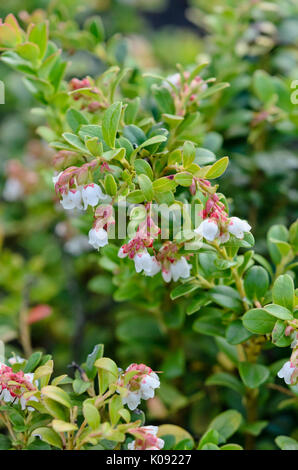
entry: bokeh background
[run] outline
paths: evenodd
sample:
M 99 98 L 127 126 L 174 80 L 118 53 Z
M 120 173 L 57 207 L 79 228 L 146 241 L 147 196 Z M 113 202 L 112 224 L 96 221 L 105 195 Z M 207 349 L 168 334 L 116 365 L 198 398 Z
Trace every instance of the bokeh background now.
M 7 343 L 7 349 L 23 355 L 19 337 L 19 314 L 22 309 L 28 309 L 34 348 L 54 355 L 57 373 L 62 373 L 72 361 L 81 362 L 97 343 L 104 343 L 106 354 L 116 359 L 123 367 L 132 362 L 145 362 L 163 372 L 163 385 L 156 400 L 149 404 L 149 415 L 156 421 L 170 421 L 182 425 L 198 436 L 216 413 L 228 407 L 242 408 L 239 396 L 231 390 L 217 391 L 204 385 L 208 374 L 229 366 L 231 352 L 217 339 L 195 333 L 179 302 L 164 305 L 164 295 L 152 282 L 146 289 L 146 296 L 142 295 L 142 279 L 138 289 L 118 289 L 113 282 L 113 260 L 90 250 L 86 238 L 80 231 L 80 218 L 70 218 L 56 201 L 51 182 L 51 160 L 53 152 L 34 131 L 44 120 L 35 109 L 36 103 L 24 86 L 21 77 L 0 62 L 0 78 L 5 84 L 5 102 L 0 109 L 0 339 Z M 227 195 L 234 214 L 248 219 L 257 242 L 257 249 L 265 263 L 269 255 L 265 239 L 272 224 L 289 224 L 297 218 L 298 106 L 291 102 L 291 82 L 298 79 L 298 5 L 296 0 L 257 1 L 237 0 L 79 0 L 11 0 L 0 5 L 0 17 L 13 12 L 23 25 L 46 15 L 49 19 L 53 38 L 63 49 L 71 62 L 67 78 L 101 74 L 110 64 L 131 65 L 137 75 L 144 69 L 166 75 L 173 74 L 177 63 L 187 66 L 198 61 L 209 61 L 208 75 L 231 84 L 230 88 L 215 97 L 202 111 L 207 117 L 198 132 L 198 141 L 220 156 L 230 155 L 231 162 L 220 189 Z M 259 448 L 270 448 L 273 436 L 295 431 L 295 415 L 285 407 L 279 407 L 280 396 L 273 394 L 266 406 L 266 413 L 274 416 L 269 429 L 258 443 Z M 83 28 L 92 15 L 100 15 L 105 29 L 105 44 L 94 44 Z M 262 70 L 266 81 L 265 89 L 258 87 L 257 70 Z M 272 360 L 280 359 L 272 353 Z

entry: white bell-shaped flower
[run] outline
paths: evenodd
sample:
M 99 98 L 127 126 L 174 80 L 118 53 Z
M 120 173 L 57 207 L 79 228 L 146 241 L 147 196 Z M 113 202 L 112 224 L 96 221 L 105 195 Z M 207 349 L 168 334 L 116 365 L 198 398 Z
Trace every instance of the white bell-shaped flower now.
M 244 235 L 244 233 L 248 232 L 251 230 L 251 226 L 247 223 L 248 222 L 237 217 L 231 217 L 229 221 L 228 230 L 229 232 L 239 239 L 243 239 Z
M 139 252 L 134 256 L 134 258 L 135 268 L 137 273 L 144 271 L 144 274 L 151 277 L 158 273 L 160 270 L 160 266 L 155 257 L 153 257 L 149 254 L 147 250 L 143 250 L 145 251 Z
M 140 389 L 134 392 L 129 392 L 127 395 L 127 396 L 122 397 L 122 403 L 123 405 L 127 405 L 130 410 L 132 411 L 136 409 L 139 405 L 141 401 L 141 391 Z
M 89 205 L 93 207 L 97 205 L 100 199 L 101 200 L 105 200 L 107 197 L 103 192 L 100 187 L 100 186 L 94 183 L 86 185 L 82 188 L 82 201 L 83 199 L 84 210 L 86 210 L 88 206 Z
M 210 242 L 214 241 L 220 234 L 220 231 L 217 224 L 215 220 L 208 218 L 201 222 L 201 224 L 193 231 L 197 234 L 200 235 Z
M 96 249 L 98 249 L 108 244 L 108 235 L 107 231 L 102 228 L 92 228 L 89 232 L 89 244 L 90 244 Z
M 283 378 L 286 384 L 290 385 L 291 383 L 291 379 L 292 375 L 295 370 L 295 366 L 290 362 L 292 361 L 287 361 L 279 371 L 278 374 L 277 374 L 279 378 Z
M 69 191 L 62 194 L 62 200 L 60 201 L 64 209 L 69 210 L 75 209 L 75 208 L 79 209 L 83 209 L 82 200 L 82 195 L 81 188 L 79 187 L 75 189 L 69 189 Z
M 179 278 L 183 278 L 184 279 L 189 277 L 190 275 L 191 268 L 191 264 L 187 263 L 187 262 L 186 258 L 182 256 L 179 260 L 172 264 L 171 265 L 171 270 L 173 281 L 176 282 Z
M 158 376 L 155 372 L 151 372 L 151 373 L 147 375 L 142 379 L 141 384 L 141 390 L 140 388 L 141 394 L 141 398 L 145 400 L 147 400 L 154 397 L 155 392 L 154 391 L 155 389 L 160 387 L 160 381 Z

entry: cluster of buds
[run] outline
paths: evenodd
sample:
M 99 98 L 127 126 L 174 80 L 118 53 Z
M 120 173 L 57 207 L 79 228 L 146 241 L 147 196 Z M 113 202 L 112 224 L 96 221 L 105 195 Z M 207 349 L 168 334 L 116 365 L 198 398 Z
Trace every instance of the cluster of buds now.
M 37 390 L 37 386 L 33 384 L 33 379 L 34 375 L 31 373 L 24 374 L 24 371 L 14 372 L 10 366 L 5 365 L 4 363 L 0 363 L 0 399 L 6 403 L 21 404 L 22 409 L 26 408 L 28 398 L 25 398 L 24 395 L 27 392 L 33 392 Z M 35 396 L 30 396 L 30 400 L 34 401 L 38 401 Z
M 283 378 L 287 385 L 293 385 L 297 384 L 298 380 L 298 333 L 293 327 L 289 325 L 285 331 L 285 336 L 291 336 L 292 340 L 291 347 L 293 351 L 289 361 L 286 362 L 277 374 L 279 378 Z
M 73 94 L 74 100 L 78 101 L 78 100 L 82 99 L 82 104 L 81 109 L 86 109 L 90 112 L 94 112 L 98 110 L 106 107 L 106 103 L 104 103 L 102 99 L 99 102 L 99 97 L 101 97 L 101 93 L 99 89 L 93 85 L 91 80 L 88 76 L 82 79 L 74 78 L 69 82 L 69 88 Z M 88 89 L 88 95 L 82 93 L 82 89 Z M 94 94 L 94 99 L 92 98 L 92 94 Z
M 89 205 L 94 207 L 98 204 L 100 200 L 106 200 L 107 196 L 102 190 L 100 186 L 94 183 L 87 183 L 89 176 L 89 170 L 94 168 L 99 164 L 95 159 L 91 162 L 85 164 L 80 167 L 72 166 L 61 172 L 57 176 L 53 177 L 53 182 L 55 186 L 56 194 L 62 197 L 60 201 L 64 209 L 71 210 L 76 208 L 80 210 L 86 210 Z
M 184 115 L 185 111 L 185 103 L 190 102 L 195 102 L 198 104 L 199 96 L 198 98 L 199 93 L 206 90 L 208 85 L 206 81 L 205 81 L 198 75 L 193 78 L 189 84 L 190 72 L 184 72 L 183 77 L 183 81 L 180 73 L 176 73 L 168 77 L 166 82 L 164 84 L 170 91 L 174 91 L 173 90 L 170 84 L 174 85 L 177 90 L 177 93 L 172 93 L 175 104 L 176 111 L 178 115 Z
M 120 376 L 118 383 L 120 390 L 122 389 L 123 393 L 121 393 L 123 405 L 127 405 L 130 410 L 135 410 L 140 404 L 142 399 L 147 400 L 154 397 L 154 390 L 160 386 L 160 381 L 157 374 L 149 367 L 144 364 L 137 364 L 133 363 Z
M 212 242 L 217 239 L 221 243 L 226 243 L 229 239 L 231 234 L 239 239 L 243 239 L 245 233 L 249 232 L 251 229 L 250 225 L 244 220 L 242 220 L 237 217 L 233 217 L 229 218 L 224 205 L 219 199 L 218 194 L 213 194 L 208 199 L 203 210 L 199 214 L 203 219 L 199 226 L 194 231 L 196 234 L 206 239 L 207 241 Z
M 135 440 L 128 444 L 128 450 L 161 450 L 164 446 L 164 441 L 157 437 L 158 430 L 158 426 L 144 426 L 139 428 L 129 429 L 130 434 L 135 435 Z
M 34 171 L 26 169 L 19 160 L 10 160 L 7 165 L 6 171 L 7 177 L 3 191 L 3 198 L 7 201 L 11 201 L 9 202 L 20 200 L 25 195 L 30 193 L 38 183 L 38 179 L 37 175 Z

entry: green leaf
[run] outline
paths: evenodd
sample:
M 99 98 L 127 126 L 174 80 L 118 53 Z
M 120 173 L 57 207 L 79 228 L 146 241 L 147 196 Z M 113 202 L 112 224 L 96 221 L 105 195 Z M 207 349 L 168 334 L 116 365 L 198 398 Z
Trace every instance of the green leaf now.
M 287 436 L 278 436 L 275 440 L 276 444 L 283 450 L 298 450 L 298 441 L 297 441 L 294 439 Z
M 35 43 L 38 47 L 40 52 L 39 53 L 39 58 L 43 58 L 47 49 L 48 33 L 47 23 L 43 22 L 34 24 L 31 28 L 30 27 L 28 38 L 30 42 Z
M 245 385 L 249 388 L 257 388 L 266 381 L 270 373 L 268 368 L 264 366 L 259 364 L 255 364 L 248 362 L 239 362 L 239 372 L 242 380 Z
M 109 402 L 109 413 L 111 421 L 111 423 L 114 427 L 117 424 L 120 418 L 120 416 L 119 412 L 123 407 L 121 397 L 118 395 L 114 395 Z
M 138 175 L 138 182 L 142 192 L 143 192 L 145 196 L 147 201 L 152 201 L 154 195 L 153 190 L 153 185 L 149 177 L 144 174 L 140 174 L 142 175 Z
M 85 401 L 83 405 L 83 414 L 89 426 L 94 430 L 95 430 L 99 427 L 100 423 L 100 415 L 96 407 L 91 403 L 87 401 Z
M 62 441 L 60 436 L 53 429 L 45 427 L 41 427 L 35 429 L 32 434 L 34 436 L 40 436 L 42 440 L 43 441 L 55 447 L 62 449 Z
M 217 286 L 209 291 L 209 295 L 212 301 L 223 307 L 237 311 L 242 311 L 242 304 L 238 292 L 234 289 L 228 286 Z
M 278 240 L 282 242 L 287 242 L 288 240 L 288 235 L 289 237 L 288 230 L 282 225 L 273 225 L 269 230 L 267 236 L 267 242 L 269 251 L 271 258 L 275 265 L 279 264 L 282 258 L 280 251 L 277 246 L 276 243 L 272 242 L 272 240 Z
M 290 226 L 289 231 L 289 240 L 293 248 L 294 253 L 298 253 L 298 220 L 297 220 Z
M 136 190 L 131 192 L 130 192 L 127 197 L 127 202 L 132 203 L 140 203 L 144 201 L 145 200 L 145 196 L 143 192 L 140 190 Z
M 220 447 L 220 450 L 243 450 L 243 449 L 240 445 L 231 443 L 230 444 L 226 444 Z
M 76 133 L 79 129 L 81 125 L 87 125 L 88 121 L 83 114 L 79 111 L 73 108 L 69 108 L 66 114 L 66 119 L 68 124 L 74 133 Z
M 46 386 L 42 388 L 41 393 L 46 396 L 68 408 L 72 407 L 71 406 L 71 401 L 67 393 L 63 390 L 62 389 L 55 386 L 49 385 L 51 386 Z
M 93 351 L 87 356 L 87 360 L 85 366 L 85 370 L 87 374 L 88 378 L 93 379 L 95 378 L 97 371 L 97 370 L 94 364 L 95 364 L 96 360 L 102 357 L 103 355 L 104 348 L 103 344 L 97 344 L 96 346 L 95 344 Z
M 209 87 L 205 90 L 198 94 L 198 98 L 199 100 L 204 99 L 208 97 L 213 95 L 213 94 L 217 93 L 225 88 L 229 87 L 231 85 L 228 83 L 226 83 L 222 82 L 224 83 L 219 83 L 211 86 Z
M 146 175 L 151 181 L 153 178 L 153 173 L 152 169 L 150 165 L 146 160 L 140 159 L 136 159 L 134 162 L 134 167 L 136 171 L 137 175 Z
M 224 386 L 232 389 L 237 392 L 241 395 L 245 392 L 244 388 L 241 382 L 234 376 L 228 373 L 223 372 L 219 372 L 214 374 L 207 379 L 206 384 L 207 386 L 213 385 Z
M 51 400 L 53 399 L 44 396 L 42 401 L 45 407 L 49 414 L 55 418 L 61 419 L 62 420 L 66 420 L 67 418 L 65 407 L 60 405 L 57 401 Z
M 275 281 L 273 286 L 272 295 L 274 303 L 275 303 L 284 307 L 291 311 L 294 309 L 294 284 L 292 278 L 287 274 L 281 275 Z
M 70 145 L 79 150 L 80 150 L 80 152 L 90 155 L 90 153 L 77 135 L 71 133 L 65 132 L 67 133 L 63 133 L 62 136 Z
M 96 15 L 96 16 L 89 17 L 85 25 L 85 26 L 90 32 L 94 37 L 96 39 L 96 43 L 100 43 L 104 40 L 104 36 L 105 36 L 103 23 L 101 17 Z
M 229 158 L 228 157 L 224 157 L 219 160 L 215 162 L 207 172 L 205 176 L 206 179 L 212 179 L 220 177 L 225 171 L 227 167 L 229 162 Z
M 177 173 L 174 178 L 176 183 L 180 185 L 185 187 L 189 187 L 192 183 L 193 177 L 190 173 L 184 172 L 180 172 L 182 173 Z
M 36 368 L 40 362 L 42 357 L 42 353 L 37 351 L 31 355 L 26 364 L 26 365 L 23 370 L 25 374 L 26 373 L 33 372 Z
M 209 451 L 220 450 L 220 448 L 216 445 L 212 443 L 208 443 L 204 445 L 200 450 L 204 451 L 205 450 Z
M 17 45 L 16 50 L 19 55 L 26 60 L 33 63 L 33 67 L 34 66 L 39 57 L 40 52 L 39 47 L 35 44 L 31 42 L 21 44 Z
M 289 320 L 293 319 L 293 316 L 291 312 L 286 308 L 279 305 L 273 304 L 269 304 L 264 307 L 264 310 L 277 318 L 281 319 L 282 320 Z
M 186 141 L 183 146 L 183 160 L 182 158 L 183 163 L 183 167 L 186 169 L 194 162 L 196 154 L 195 148 L 192 142 L 188 141 Z
M 108 372 L 117 378 L 119 374 L 118 369 L 118 368 L 115 362 L 109 358 L 103 357 L 102 357 L 95 362 L 95 367 L 102 369 Z
M 107 145 L 112 148 L 115 148 L 115 142 L 121 115 L 122 107 L 122 102 L 116 102 L 110 106 L 105 112 L 103 117 L 102 126 L 102 131 L 104 139 Z
M 248 339 L 252 336 L 252 333 L 247 330 L 243 325 L 241 321 L 239 319 L 234 321 L 227 327 L 226 334 L 226 339 L 230 344 L 235 345 L 239 344 L 246 341 Z
M 55 432 L 56 431 L 58 433 L 70 432 L 75 431 L 78 429 L 77 425 L 64 421 L 56 419 L 55 418 L 52 422 L 52 426 Z
M 115 196 L 117 192 L 117 185 L 115 180 L 113 176 L 109 172 L 105 177 L 104 184 L 106 193 L 111 196 Z
M 267 271 L 263 267 L 259 266 L 252 266 L 247 272 L 244 281 L 244 286 L 247 297 L 252 300 L 258 300 L 262 299 L 265 295 L 268 289 L 269 285 L 269 277 Z
M 272 343 L 276 345 L 278 347 L 287 347 L 291 344 L 292 340 L 291 336 L 287 336 L 286 337 L 285 332 L 287 325 L 287 323 L 281 320 L 277 320 L 273 329 L 272 334 Z
M 166 177 L 163 177 L 158 179 L 153 182 L 153 187 L 154 191 L 159 192 L 165 192 L 174 190 L 176 188 L 176 184 L 175 181 L 170 179 Z
M 212 444 L 217 445 L 219 440 L 219 434 L 217 430 L 211 429 L 206 431 L 200 440 L 199 443 L 197 450 L 202 450 L 203 447 L 207 444 Z
M 254 436 L 256 436 L 260 435 L 264 428 L 268 425 L 268 421 L 255 421 L 257 422 L 249 423 L 244 424 L 246 425 L 241 426 L 241 431 L 245 433 L 250 434 Z
M 218 431 L 219 435 L 219 443 L 225 443 L 227 439 L 235 433 L 238 429 L 240 425 L 242 420 L 242 416 L 238 411 L 234 410 L 229 410 L 222 413 L 215 418 L 209 425 L 208 429 L 212 429 Z
M 143 142 L 138 148 L 139 149 L 143 148 L 148 147 L 155 144 L 165 142 L 167 139 L 168 138 L 164 135 L 156 135 L 152 137 Z
M 78 395 L 80 395 L 87 391 L 91 384 L 90 382 L 87 382 L 79 378 L 78 378 L 74 380 L 72 384 L 74 392 Z
M 152 86 L 152 91 L 155 98 L 157 102 L 159 109 L 162 114 L 175 114 L 175 107 L 173 99 L 169 90 L 164 87 L 155 85 Z
M 185 283 L 187 284 L 182 284 L 173 289 L 170 294 L 171 299 L 174 300 L 178 298 L 186 295 L 190 293 L 195 291 L 195 290 L 199 289 L 199 285 L 191 283 Z
M 271 333 L 273 328 L 275 324 L 275 321 L 271 314 L 267 313 L 264 309 L 256 308 L 248 311 L 242 318 L 243 324 L 245 328 L 253 333 L 264 335 L 264 334 Z

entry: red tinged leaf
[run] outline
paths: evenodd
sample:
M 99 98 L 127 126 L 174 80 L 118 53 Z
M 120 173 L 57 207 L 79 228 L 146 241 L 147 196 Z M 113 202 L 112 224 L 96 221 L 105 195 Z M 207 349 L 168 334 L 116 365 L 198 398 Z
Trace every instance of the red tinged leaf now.
M 52 308 L 48 305 L 44 304 L 40 304 L 30 309 L 28 313 L 28 317 L 27 320 L 28 324 L 32 324 L 37 322 L 43 319 L 48 317 L 52 312 Z

